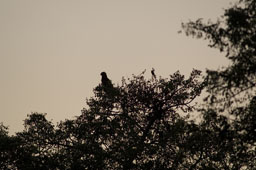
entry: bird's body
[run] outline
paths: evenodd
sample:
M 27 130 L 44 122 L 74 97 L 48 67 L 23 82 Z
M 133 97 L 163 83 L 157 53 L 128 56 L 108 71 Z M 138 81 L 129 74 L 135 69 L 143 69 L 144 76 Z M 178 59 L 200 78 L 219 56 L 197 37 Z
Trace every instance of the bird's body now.
M 102 76 L 101 80 L 103 88 L 104 87 L 113 87 L 111 80 L 108 79 L 106 72 L 101 72 L 101 76 Z
M 101 72 L 101 77 L 102 75 L 101 81 L 101 85 L 102 89 L 108 97 L 114 99 L 117 95 L 118 97 L 119 93 L 118 89 L 114 87 L 111 81 L 107 76 L 106 72 Z
M 155 71 L 153 67 L 151 71 L 151 72 L 153 79 L 156 79 L 156 76 L 154 71 Z

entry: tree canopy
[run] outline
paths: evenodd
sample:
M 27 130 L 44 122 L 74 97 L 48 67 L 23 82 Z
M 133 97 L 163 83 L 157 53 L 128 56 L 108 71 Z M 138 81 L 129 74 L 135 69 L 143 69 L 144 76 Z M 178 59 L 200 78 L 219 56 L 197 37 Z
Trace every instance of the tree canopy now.
M 255 95 L 256 77 L 256 27 L 256 0 L 241 0 L 230 8 L 225 10 L 225 12 L 221 19 L 214 23 L 209 21 L 205 24 L 201 18 L 194 22 L 183 23 L 183 27 L 187 35 L 191 35 L 198 38 L 203 38 L 209 40 L 210 42 L 209 46 L 218 49 L 226 54 L 226 56 L 231 62 L 230 66 L 220 70 L 208 70 L 207 72 L 208 84 L 207 89 L 212 98 L 211 99 L 213 103 L 219 101 L 221 99 L 230 102 L 224 102 L 228 107 L 235 102 L 237 105 L 237 102 L 246 102 L 241 98 L 251 99 Z
M 194 166 L 199 156 L 195 148 L 199 147 L 193 132 L 198 130 L 198 126 L 193 121 L 189 121 L 189 113 L 193 111 L 193 101 L 200 93 L 204 85 L 200 80 L 200 71 L 194 70 L 188 79 L 187 79 L 177 71 L 167 79 L 157 78 L 146 79 L 142 73 L 127 80 L 123 79 L 121 86 L 114 87 L 101 84 L 94 89 L 95 96 L 87 100 L 89 108 L 82 110 L 82 114 L 73 120 L 67 120 L 60 122 L 55 128 L 51 122 L 46 119 L 44 114 L 34 113 L 28 116 L 25 122 L 25 130 L 17 134 L 18 141 L 13 149 L 13 153 L 6 154 L 7 158 L 13 161 L 3 163 L 5 167 L 12 166 L 19 169 L 32 167 L 30 169 L 147 169 L 151 168 L 156 169 L 165 169 L 177 167 L 183 168 Z M 188 113 L 186 116 L 181 116 L 180 112 Z M 198 133 L 197 138 L 203 138 Z M 19 155 L 24 155 L 21 161 Z
M 256 71 L 256 0 L 241 0 L 225 11 L 223 17 L 216 22 L 209 21 L 204 23 L 202 19 L 182 24 L 185 34 L 209 40 L 209 46 L 221 50 L 231 62 L 230 66 L 217 70 L 207 70 L 206 76 L 202 78 L 200 70 L 193 70 L 188 78 L 182 75 L 178 71 L 167 78 L 157 77 L 153 71 L 151 78 L 147 79 L 143 73 L 123 80 L 120 86 L 116 86 L 107 78 L 106 73 L 102 73 L 102 82 L 94 90 L 94 97 L 89 98 L 86 103 L 88 107 L 83 109 L 80 115 L 73 119 L 61 121 L 56 126 L 46 118 L 46 114 L 32 113 L 24 120 L 24 130 L 13 136 L 8 136 L 8 129 L 1 123 L 0 128 L 0 169 L 49 169 L 53 170 L 74 169 L 166 169 L 182 169 L 186 170 L 199 169 L 256 169 L 256 99 L 255 95 Z M 206 89 L 207 96 L 203 104 L 200 108 L 195 105 L 194 99 L 201 94 L 202 89 Z M 189 116 L 196 111 L 202 117 L 195 121 Z
M 234 135 L 228 143 L 235 154 L 233 160 L 238 162 L 235 169 L 243 168 L 246 169 L 256 169 L 256 163 L 255 159 L 256 155 L 255 147 L 256 145 L 256 112 L 255 108 L 256 104 L 256 35 L 256 0 L 241 0 L 230 8 L 225 10 L 225 14 L 216 23 L 209 21 L 205 24 L 202 19 L 196 21 L 183 24 L 183 27 L 187 35 L 190 35 L 199 38 L 203 38 L 210 41 L 209 46 L 212 48 L 216 48 L 225 53 L 226 57 L 230 60 L 231 64 L 228 66 L 218 70 L 207 70 L 207 84 L 206 88 L 209 95 L 204 99 L 207 101 L 202 111 L 204 117 L 203 121 L 209 126 L 214 122 L 220 123 L 221 121 L 225 120 L 222 124 L 225 134 L 230 136 L 231 130 Z M 231 161 L 229 153 L 227 153 L 228 162 L 232 162 L 232 166 L 236 163 Z

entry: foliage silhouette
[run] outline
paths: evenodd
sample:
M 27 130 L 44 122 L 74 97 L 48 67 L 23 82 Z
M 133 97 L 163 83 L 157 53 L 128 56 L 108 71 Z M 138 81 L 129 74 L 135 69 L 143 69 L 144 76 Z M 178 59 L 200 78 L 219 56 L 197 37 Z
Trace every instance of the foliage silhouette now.
M 13 136 L 8 136 L 8 130 L 4 125 L 0 124 L 0 169 L 49 169 L 53 170 L 66 169 L 173 169 L 183 170 L 202 169 L 256 169 L 256 101 L 255 97 L 256 69 L 256 0 L 240 0 L 238 3 L 226 10 L 222 19 L 214 23 L 210 21 L 206 24 L 200 19 L 196 21 L 183 24 L 184 31 L 189 35 L 210 40 L 210 47 L 217 48 L 222 52 L 226 52 L 226 56 L 231 62 L 231 66 L 218 70 L 208 70 L 206 78 L 202 79 L 198 70 L 193 70 L 188 80 L 178 72 L 165 79 L 155 76 L 154 70 L 151 79 L 145 79 L 144 73 L 122 81 L 122 86 L 114 86 L 107 76 L 102 81 L 94 90 L 95 96 L 87 100 L 88 108 L 84 108 L 79 116 L 71 120 L 62 121 L 56 126 L 46 119 L 46 114 L 34 113 L 30 114 L 24 122 L 24 130 Z M 191 120 L 189 116 L 195 110 L 193 102 L 205 86 L 208 95 L 205 99 L 205 103 L 199 110 L 202 116 L 197 123 Z
M 221 52 L 225 52 L 226 56 L 231 62 L 230 66 L 217 70 L 207 70 L 207 89 L 208 95 L 205 99 L 206 103 L 205 107 L 201 110 L 203 114 L 203 126 L 213 128 L 220 132 L 222 150 L 221 151 L 226 156 L 223 156 L 223 169 L 256 169 L 256 152 L 255 148 L 256 144 L 256 104 L 255 100 L 256 94 L 256 0 L 241 0 L 240 1 L 225 11 L 225 12 L 221 19 L 214 23 L 210 21 L 207 23 L 203 23 L 202 19 L 184 24 L 183 27 L 187 35 L 191 35 L 199 38 L 203 38 L 210 41 L 209 47 L 218 48 Z M 215 149 L 216 153 L 220 153 L 221 152 Z
M 95 96 L 87 100 L 89 108 L 82 110 L 82 114 L 73 120 L 66 120 L 59 123 L 56 127 L 49 121 L 45 118 L 45 114 L 33 113 L 25 120 L 25 128 L 23 132 L 17 133 L 16 137 L 19 141 L 10 149 L 15 151 L 7 154 L 10 158 L 11 162 L 6 162 L 6 167 L 14 167 L 20 169 L 130 169 L 164 169 L 192 167 L 196 162 L 196 158 L 198 154 L 194 148 L 200 147 L 194 139 L 203 137 L 198 133 L 194 134 L 198 129 L 194 122 L 188 120 L 188 115 L 193 109 L 193 101 L 200 93 L 204 85 L 200 81 L 200 71 L 194 69 L 188 79 L 187 79 L 177 71 L 167 79 L 159 78 L 147 80 L 142 73 L 127 80 L 123 79 L 121 86 L 113 87 L 113 94 L 105 90 L 105 87 L 101 84 L 94 89 Z M 180 116 L 180 112 L 188 113 L 186 117 Z M 3 136 L 1 140 L 5 138 L 12 140 L 3 132 Z M 23 158 L 18 156 L 16 152 L 23 154 Z

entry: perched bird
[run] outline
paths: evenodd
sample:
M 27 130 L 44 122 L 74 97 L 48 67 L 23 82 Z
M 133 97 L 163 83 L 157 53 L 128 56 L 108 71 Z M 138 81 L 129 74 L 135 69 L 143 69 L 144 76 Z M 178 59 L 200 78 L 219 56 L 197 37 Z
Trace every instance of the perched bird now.
M 101 76 L 102 76 L 101 80 L 103 88 L 104 87 L 109 87 L 107 88 L 112 87 L 113 87 L 113 85 L 110 79 L 108 79 L 106 72 L 101 72 Z
M 109 99 L 113 99 L 120 95 L 118 88 L 114 87 L 111 81 L 107 76 L 106 72 L 101 72 L 102 79 L 101 77 L 102 90 L 106 93 L 105 94 L 108 98 Z
M 154 71 L 156 70 L 153 68 L 152 67 L 151 73 L 154 79 L 156 79 L 156 76 Z

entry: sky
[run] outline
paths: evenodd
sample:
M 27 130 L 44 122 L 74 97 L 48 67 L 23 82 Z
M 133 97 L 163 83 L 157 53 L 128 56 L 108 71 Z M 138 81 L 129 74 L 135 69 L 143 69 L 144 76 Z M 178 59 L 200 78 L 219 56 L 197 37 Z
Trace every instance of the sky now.
M 71 0 L 0 0 L 0 122 L 9 127 L 9 132 L 13 134 L 23 130 L 23 122 L 27 115 L 33 112 L 47 113 L 47 119 L 56 122 L 67 119 L 71 119 L 80 114 L 82 109 L 86 106 L 86 99 L 93 96 L 93 90 L 100 82 L 100 72 L 105 71 L 114 84 L 120 84 L 122 77 L 128 78 L 133 74 L 140 74 L 143 70 L 147 69 L 146 75 L 150 76 L 152 66 L 158 76 L 167 77 L 178 70 L 183 74 L 187 75 L 195 68 L 203 71 L 207 68 L 215 69 L 228 64 L 223 54 L 217 50 L 209 48 L 207 41 L 195 39 L 178 33 L 181 28 L 181 23 L 200 18 L 216 20 L 234 0 Z

